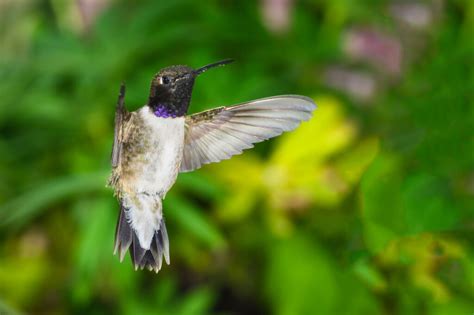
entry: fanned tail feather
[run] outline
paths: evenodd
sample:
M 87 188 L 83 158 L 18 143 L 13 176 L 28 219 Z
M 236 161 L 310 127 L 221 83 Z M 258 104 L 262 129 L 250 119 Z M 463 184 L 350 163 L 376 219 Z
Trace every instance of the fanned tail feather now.
M 160 222 L 159 229 L 155 231 L 149 249 L 142 248 L 139 241 L 136 233 L 128 222 L 125 208 L 121 205 L 120 213 L 116 228 L 114 254 L 118 254 L 120 261 L 122 261 L 128 249 L 130 249 L 130 255 L 136 271 L 138 268 L 142 269 L 146 268 L 151 271 L 158 273 L 162 266 L 163 258 L 168 265 L 170 264 L 169 251 L 169 241 L 164 219 L 162 218 Z

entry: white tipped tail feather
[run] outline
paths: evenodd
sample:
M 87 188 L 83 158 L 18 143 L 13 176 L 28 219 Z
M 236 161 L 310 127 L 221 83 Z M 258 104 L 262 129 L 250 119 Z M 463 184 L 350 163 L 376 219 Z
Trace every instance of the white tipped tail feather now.
M 122 204 L 116 230 L 114 254 L 118 254 L 121 262 L 130 247 L 131 258 L 136 270 L 146 268 L 157 273 L 162 268 L 163 256 L 166 263 L 170 264 L 169 249 L 169 242 L 165 223 L 162 216 L 151 217 L 151 215 L 137 219 L 136 210 L 126 209 Z

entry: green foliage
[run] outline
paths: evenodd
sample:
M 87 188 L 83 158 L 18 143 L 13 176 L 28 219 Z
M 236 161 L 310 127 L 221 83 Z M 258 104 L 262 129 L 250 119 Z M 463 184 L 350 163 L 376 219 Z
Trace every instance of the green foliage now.
M 411 29 L 393 15 L 395 1 L 290 1 L 288 28 L 279 29 L 264 17 L 269 1 L 102 1 L 106 6 L 94 16 L 79 10 L 87 1 L 29 1 L 0 2 L 0 314 L 269 314 L 469 314 L 474 310 L 474 139 L 471 133 L 474 125 L 474 4 L 470 1 L 419 1 L 431 14 L 426 28 Z M 313 97 L 319 106 L 312 119 L 293 132 L 259 145 L 240 156 L 181 176 L 163 203 L 170 239 L 171 264 L 157 274 L 134 270 L 127 257 L 122 264 L 112 254 L 114 227 L 118 210 L 111 190 L 105 187 L 112 141 L 114 108 L 120 82 L 127 81 L 126 105 L 131 111 L 146 103 L 151 76 L 160 68 L 177 63 L 196 67 L 228 57 L 238 60 L 235 64 L 205 74 L 196 81 L 191 112 L 276 94 L 303 94 Z M 375 62 L 383 53 L 360 60 L 348 50 L 348 33 L 354 26 L 370 28 L 377 34 L 389 34 L 401 44 L 402 67 L 396 75 Z M 371 99 L 362 100 L 327 83 L 328 69 L 335 66 L 369 75 L 376 89 Z

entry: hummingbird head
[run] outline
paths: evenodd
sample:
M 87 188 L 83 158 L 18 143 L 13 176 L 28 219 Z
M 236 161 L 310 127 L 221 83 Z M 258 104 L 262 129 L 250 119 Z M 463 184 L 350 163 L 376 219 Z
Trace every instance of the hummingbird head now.
M 211 68 L 227 64 L 233 62 L 230 58 L 216 63 L 210 64 L 195 70 L 187 66 L 180 65 L 167 67 L 159 71 L 152 79 L 149 99 L 148 104 L 154 112 L 156 116 L 164 118 L 184 116 L 187 112 L 191 98 L 195 78 L 199 75 Z

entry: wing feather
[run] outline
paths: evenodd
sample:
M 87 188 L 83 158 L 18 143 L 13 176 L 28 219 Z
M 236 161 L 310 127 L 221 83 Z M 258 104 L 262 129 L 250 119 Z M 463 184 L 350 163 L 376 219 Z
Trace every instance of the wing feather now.
M 229 107 L 222 107 L 191 115 L 186 117 L 186 132 L 182 163 L 179 171 L 186 172 L 199 168 L 204 164 L 216 162 L 230 158 L 234 155 L 241 154 L 243 150 L 252 148 L 254 143 L 260 142 L 279 135 L 283 132 L 293 130 L 302 122 L 310 119 L 313 111 L 316 107 L 311 99 L 303 96 L 293 95 L 285 95 L 261 99 Z
M 117 167 L 119 163 L 122 148 L 123 126 L 130 116 L 128 111 L 126 109 L 124 104 L 125 92 L 125 86 L 122 82 L 121 88 L 120 86 L 120 91 L 116 108 L 115 117 L 114 135 L 114 139 L 111 157 L 111 163 L 113 168 Z

